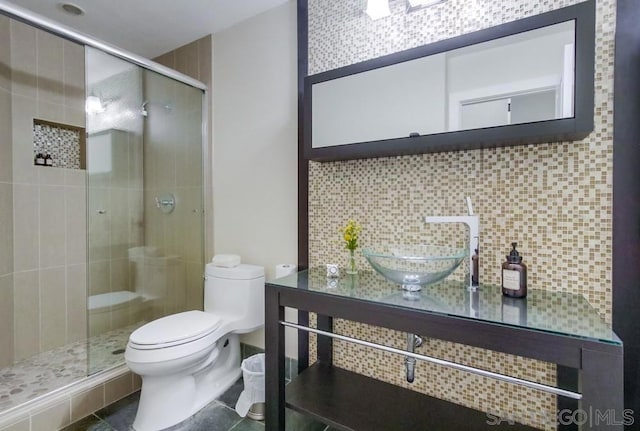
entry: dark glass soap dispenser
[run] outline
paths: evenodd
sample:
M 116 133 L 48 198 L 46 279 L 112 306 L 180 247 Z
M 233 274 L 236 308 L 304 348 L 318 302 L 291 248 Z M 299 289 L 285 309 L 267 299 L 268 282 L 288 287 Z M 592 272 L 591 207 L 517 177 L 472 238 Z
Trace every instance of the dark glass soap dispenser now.
M 518 243 L 514 242 L 510 254 L 506 256 L 507 260 L 502 265 L 502 293 L 507 296 L 515 298 L 524 298 L 527 294 L 527 267 L 522 261 L 522 257 L 516 249 Z

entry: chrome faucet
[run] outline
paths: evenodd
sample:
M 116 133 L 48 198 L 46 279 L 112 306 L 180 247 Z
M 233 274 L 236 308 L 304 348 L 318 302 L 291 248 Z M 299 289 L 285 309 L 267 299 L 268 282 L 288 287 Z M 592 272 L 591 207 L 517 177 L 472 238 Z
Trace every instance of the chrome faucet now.
M 479 249 L 479 216 L 473 214 L 473 209 L 471 204 L 471 200 L 468 196 L 466 199 L 469 215 L 465 216 L 428 216 L 423 219 L 427 223 L 463 223 L 467 225 L 469 229 L 469 239 L 468 243 L 469 249 L 469 288 L 473 290 L 477 289 L 473 282 L 474 276 L 474 265 L 473 258 L 475 251 Z

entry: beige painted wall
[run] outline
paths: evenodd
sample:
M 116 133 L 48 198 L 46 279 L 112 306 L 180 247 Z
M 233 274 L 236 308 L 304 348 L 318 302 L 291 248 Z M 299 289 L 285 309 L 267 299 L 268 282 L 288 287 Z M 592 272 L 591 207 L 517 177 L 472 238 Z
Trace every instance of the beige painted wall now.
M 214 253 L 235 253 L 241 255 L 243 262 L 265 266 L 267 279 L 273 278 L 275 265 L 281 263 L 295 263 L 297 259 L 297 149 L 296 6 L 294 0 L 241 23 L 214 36 L 213 51 L 213 131 Z M 263 332 L 259 331 L 243 339 L 248 344 L 264 346 Z M 294 344 L 288 344 L 287 354 L 293 357 L 296 348 Z

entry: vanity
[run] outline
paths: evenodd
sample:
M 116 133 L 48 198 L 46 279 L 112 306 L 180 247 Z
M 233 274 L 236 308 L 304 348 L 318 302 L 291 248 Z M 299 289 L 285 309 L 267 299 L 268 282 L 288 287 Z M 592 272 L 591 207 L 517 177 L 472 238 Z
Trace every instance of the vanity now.
M 503 297 L 498 286 L 482 285 L 472 293 L 463 282 L 445 280 L 424 288 L 419 292 L 405 292 L 397 285 L 370 271 L 328 280 L 325 268 L 313 268 L 265 283 L 266 423 L 266 431 L 285 430 L 285 406 L 341 430 L 481 430 L 492 429 L 531 430 L 535 428 L 499 419 L 489 414 L 386 383 L 333 366 L 332 338 L 383 349 L 387 347 L 333 333 L 333 319 L 338 318 L 557 364 L 558 387 L 544 385 L 430 357 L 416 354 L 418 359 L 533 388 L 558 395 L 558 410 L 574 413 L 561 417 L 569 429 L 623 429 L 623 345 L 611 328 L 581 295 L 532 289 L 525 301 Z M 299 336 L 299 375 L 285 385 L 285 327 L 297 328 Z M 308 365 L 308 332 L 317 333 L 317 363 Z M 285 306 L 299 310 L 299 323 L 287 322 L 284 317 Z M 311 328 L 306 317 L 309 312 L 317 313 L 317 326 Z M 399 362 L 406 352 L 395 348 Z M 584 422 L 577 428 L 574 422 Z

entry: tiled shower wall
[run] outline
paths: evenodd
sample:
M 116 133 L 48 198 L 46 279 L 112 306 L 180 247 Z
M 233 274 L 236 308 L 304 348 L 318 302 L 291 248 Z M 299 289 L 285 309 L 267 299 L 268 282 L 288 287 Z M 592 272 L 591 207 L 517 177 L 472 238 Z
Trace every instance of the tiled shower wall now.
M 168 298 L 167 307 L 174 306 L 177 299 L 187 309 L 203 309 L 203 269 L 205 237 L 201 228 L 205 207 L 203 203 L 203 185 L 212 183 L 202 180 L 208 154 L 206 145 L 204 154 L 201 135 L 202 117 L 201 92 L 185 85 L 173 83 L 169 79 L 148 73 L 145 82 L 145 93 L 150 102 L 151 111 L 146 119 L 148 126 L 145 130 L 145 183 L 149 185 L 146 191 L 145 204 L 147 244 L 154 243 L 179 257 L 182 263 L 180 283 L 182 287 L 174 292 L 183 292 L 183 298 Z M 211 36 L 207 36 L 162 55 L 153 60 L 211 86 Z M 176 210 L 170 214 L 162 214 L 155 206 L 154 197 L 168 192 L 173 193 L 176 198 Z M 171 106 L 162 106 L 159 102 L 163 100 L 173 100 Z
M 0 221 L 0 238 L 3 238 L 0 242 L 0 342 L 3 347 L 0 353 L 0 367 L 11 364 L 14 358 L 13 321 L 14 316 L 13 295 L 13 207 L 11 120 L 11 90 L 10 51 L 8 43 L 1 43 L 0 48 Z M 10 23 L 8 18 L 0 15 L 0 41 L 10 41 Z
M 142 120 L 140 115 L 120 115 L 124 112 L 136 113 L 142 103 L 142 72 L 135 66 L 93 49 L 87 49 L 87 68 L 88 94 L 99 95 L 105 102 L 105 112 L 87 115 L 88 195 L 88 207 L 87 218 L 89 235 L 88 242 L 88 292 L 90 296 L 123 291 L 137 291 L 133 279 L 132 265 L 129 255 L 131 249 L 144 245 L 144 229 L 142 164 L 143 160 Z M 89 333 L 90 337 L 143 320 L 135 306 L 107 311 L 103 309 L 89 311 Z M 119 72 L 104 76 L 103 69 L 110 67 Z M 98 148 L 109 147 L 109 154 L 100 154 Z
M 102 62 L 116 62 L 124 71 L 89 85 L 88 92 L 103 95 L 108 102 L 104 113 L 89 116 L 88 129 L 89 161 L 91 157 L 92 142 L 100 135 L 108 134 L 112 149 L 112 168 L 108 173 L 89 172 L 90 284 L 89 292 L 93 295 L 111 291 L 132 290 L 144 297 L 142 313 L 131 312 L 134 321 L 149 320 L 187 309 L 202 308 L 202 230 L 197 228 L 203 217 L 201 204 L 202 196 L 201 91 L 153 72 L 139 68 L 90 49 L 88 72 L 99 74 Z M 176 200 L 175 210 L 164 214 L 156 205 L 156 198 L 172 193 Z M 103 320 L 96 312 L 96 319 L 91 318 L 91 335 L 116 327 L 118 319 L 111 315 L 111 328 L 104 328 Z M 120 112 L 135 113 L 123 117 Z M 100 208 L 109 210 L 100 214 Z
M 0 295 L 2 299 L 0 329 L 0 342 L 3 347 L 0 356 L 0 367 L 16 360 L 86 337 L 85 294 L 86 228 L 85 182 L 84 171 L 33 166 L 33 118 L 84 127 L 84 52 L 83 47 L 5 17 L 0 17 L 0 68 L 0 109 L 2 113 L 0 123 L 0 213 L 2 236 L 0 255 Z
M 529 289 L 561 290 L 584 295 L 606 320 L 611 320 L 612 121 L 615 0 L 600 0 L 596 2 L 595 131 L 581 141 L 338 162 L 310 163 L 309 208 L 309 249 L 311 266 L 342 260 L 343 265 L 347 258 L 340 241 L 339 228 L 351 217 L 363 224 L 362 245 L 374 247 L 392 244 L 436 241 L 437 231 L 420 221 L 426 215 L 465 215 L 464 196 L 470 196 L 481 222 L 480 282 L 500 284 L 500 266 L 513 241 L 517 241 L 529 269 Z M 432 7 L 406 14 L 404 0 L 390 0 L 392 16 L 373 22 L 363 13 L 361 1 L 309 0 L 309 75 L 577 3 L 573 1 L 509 1 L 450 0 Z M 420 363 L 413 386 L 405 383 L 402 358 L 337 342 L 333 359 L 337 365 L 479 409 L 510 415 L 530 424 L 553 430 L 556 398 L 495 381 Z M 445 358 L 550 384 L 555 383 L 555 366 L 429 339 L 419 351 Z M 345 334 L 403 347 L 403 334 L 339 320 L 335 330 Z M 358 265 L 368 266 L 361 258 Z

